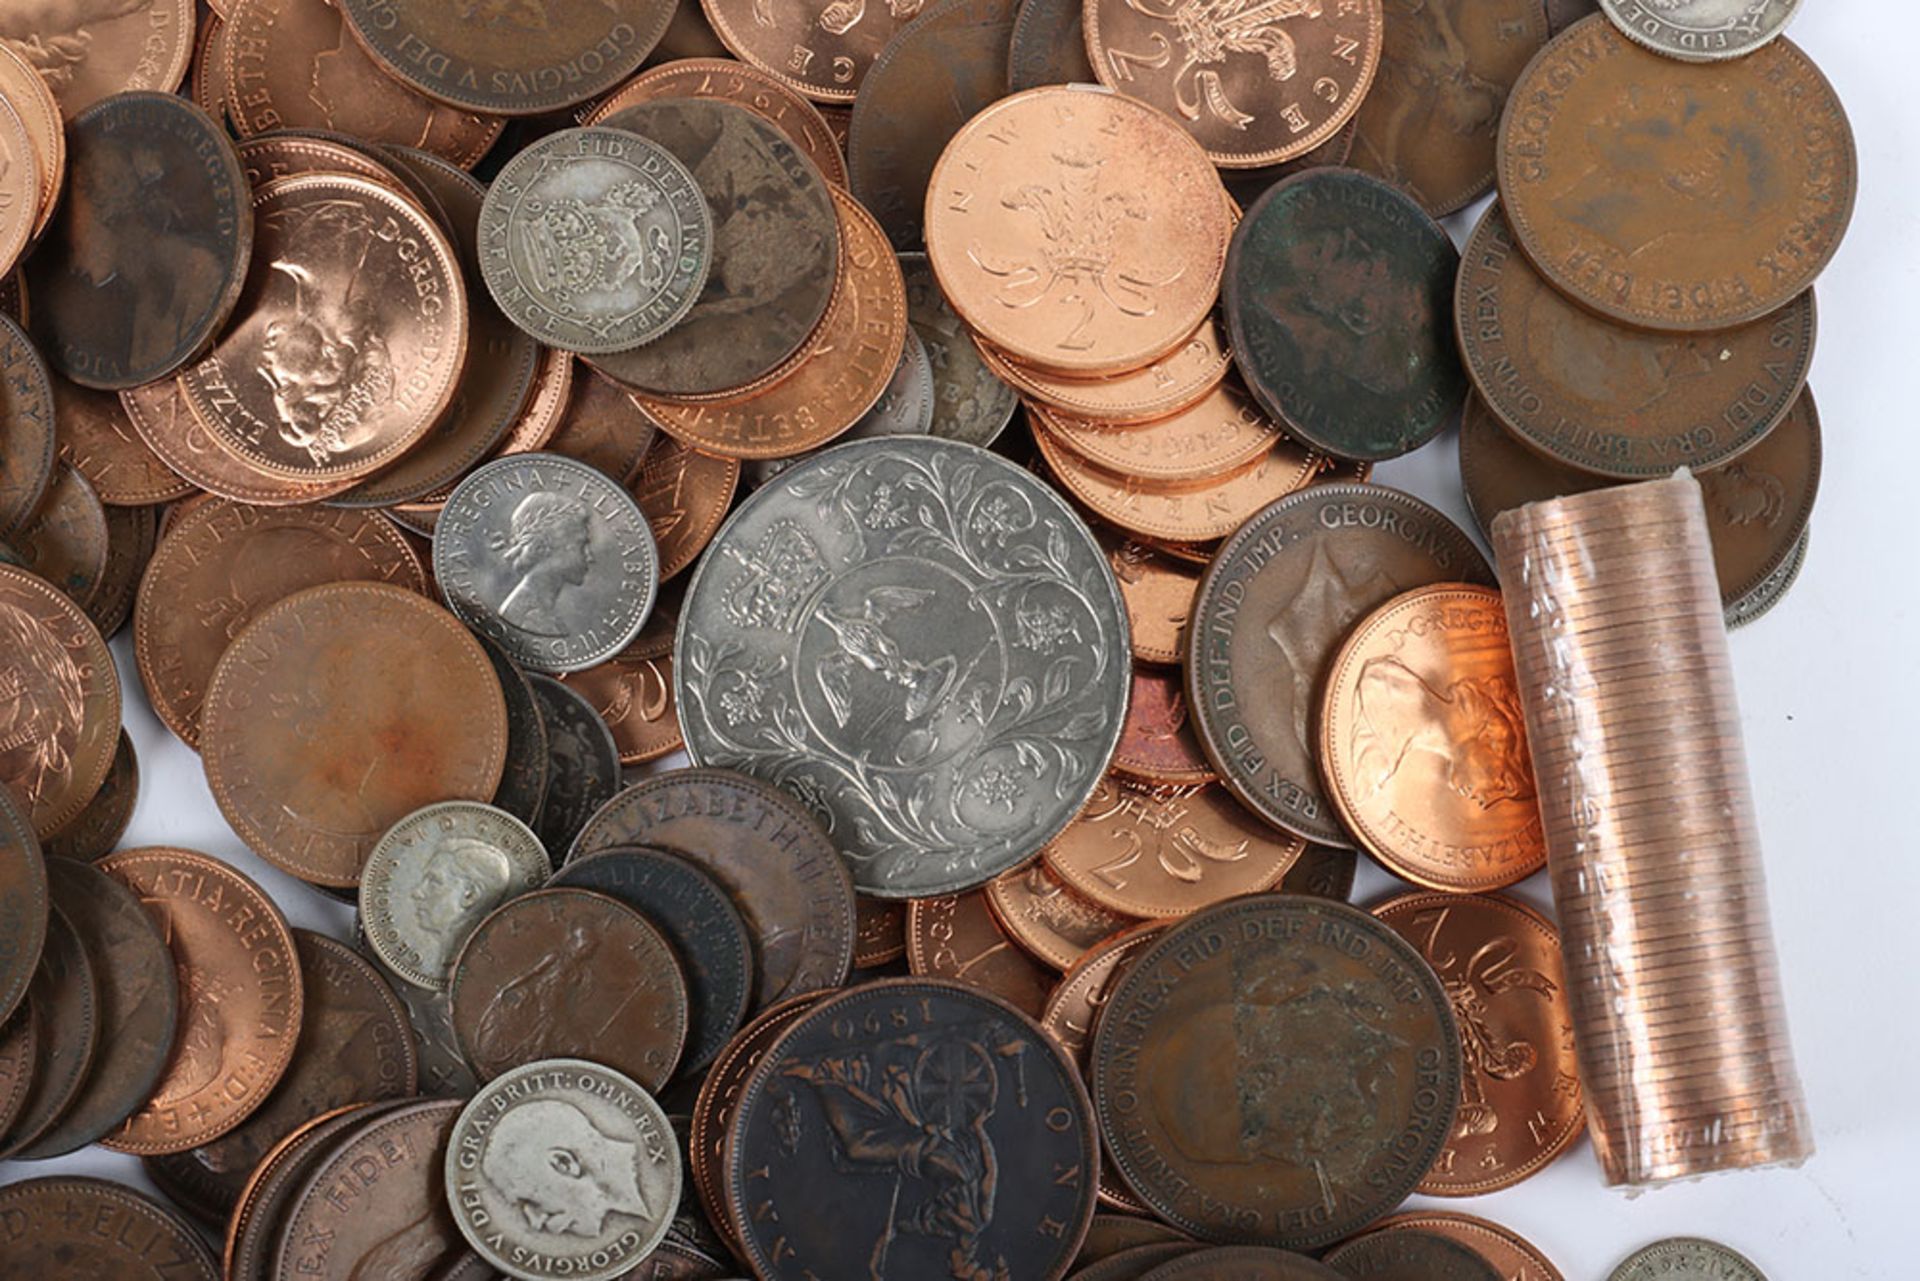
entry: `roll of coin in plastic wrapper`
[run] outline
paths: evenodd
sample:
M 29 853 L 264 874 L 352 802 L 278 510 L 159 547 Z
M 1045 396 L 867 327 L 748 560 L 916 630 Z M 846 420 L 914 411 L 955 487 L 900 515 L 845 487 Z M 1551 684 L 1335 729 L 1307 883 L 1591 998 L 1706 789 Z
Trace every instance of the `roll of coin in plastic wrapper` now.
M 1762 857 L 1709 538 L 1699 485 L 1682 475 L 1528 505 L 1498 516 L 1492 528 L 1547 840 L 1577 1043 L 1594 1144 L 1609 1185 L 1642 1186 L 1732 1169 L 1799 1162 L 1812 1152 L 1811 1129 L 1793 1059 L 1766 902 Z

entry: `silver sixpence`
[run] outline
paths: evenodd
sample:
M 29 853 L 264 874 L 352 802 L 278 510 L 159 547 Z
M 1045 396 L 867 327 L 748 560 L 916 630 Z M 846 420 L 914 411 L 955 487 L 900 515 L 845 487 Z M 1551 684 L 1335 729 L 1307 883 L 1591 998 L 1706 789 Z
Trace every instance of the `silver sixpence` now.
M 529 146 L 505 166 L 488 191 L 479 219 L 479 246 L 483 278 L 496 303 L 515 324 L 550 346 L 581 353 L 606 353 L 633 349 L 661 335 L 684 317 L 704 288 L 713 257 L 712 212 L 687 168 L 664 148 L 635 134 L 603 127 L 562 130 Z
M 691 582 L 679 621 L 674 679 L 683 733 L 696 763 L 732 767 L 785 789 L 815 812 L 847 860 L 859 890 L 884 898 L 921 897 L 965 891 L 1032 857 L 1078 813 L 1096 786 L 1118 740 L 1130 678 L 1127 618 L 1117 584 L 1087 525 L 1054 492 L 1016 465 L 977 447 L 926 437 L 895 437 L 835 446 L 752 495 L 724 526 Z
M 476 469 L 450 495 L 438 520 L 433 540 L 433 572 L 450 608 L 469 627 L 495 641 L 523 668 L 546 672 L 578 671 L 614 657 L 634 639 L 650 614 L 659 586 L 659 553 L 646 517 L 627 490 L 592 466 L 557 454 L 531 453 L 502 458 Z
M 640 1086 L 618 1072 L 583 1060 L 554 1058 L 513 1069 L 485 1085 L 462 1112 L 453 1129 L 446 1158 L 445 1181 L 449 1203 L 463 1236 L 490 1264 L 516 1277 L 565 1277 L 577 1281 L 613 1281 L 645 1259 L 665 1238 L 679 1203 L 683 1179 L 678 1146 L 664 1111 Z
M 379 839 L 366 862 L 359 890 L 360 923 L 370 949 L 387 968 L 405 981 L 436 992 L 446 989 L 457 952 L 481 920 L 498 904 L 542 885 L 551 871 L 547 855 L 534 833 L 509 813 L 477 802 L 454 801 L 427 806 L 403 818 Z
M 1610 21 L 1630 39 L 1661 55 L 1692 62 L 1722 61 L 1746 56 L 1780 36 L 1798 9 L 1799 0 L 1600 0 L 1600 7 Z
M 1767 1281 L 1765 1275 L 1748 1259 L 1725 1246 L 1701 1238 L 1671 1238 L 1648 1246 L 1632 1255 L 1611 1274 L 1610 1281 Z
M 926 347 L 934 382 L 934 414 L 929 430 L 933 436 L 983 446 L 990 445 L 1008 425 L 1019 402 L 1016 391 L 986 367 L 967 329 L 950 306 L 933 275 L 926 253 L 909 251 L 898 256 L 906 285 L 910 327 Z
M 877 403 L 834 442 L 839 444 L 888 436 L 929 434 L 933 419 L 935 386 L 928 352 L 919 338 L 910 330 L 895 371 Z M 762 485 L 823 450 L 814 450 L 787 458 L 751 460 L 743 464 L 743 475 L 754 488 Z

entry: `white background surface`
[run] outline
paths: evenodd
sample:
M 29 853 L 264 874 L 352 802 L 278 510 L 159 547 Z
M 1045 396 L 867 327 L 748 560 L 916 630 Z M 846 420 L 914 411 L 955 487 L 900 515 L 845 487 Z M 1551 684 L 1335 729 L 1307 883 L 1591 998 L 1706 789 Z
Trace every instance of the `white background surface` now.
M 1920 966 L 1920 845 L 1908 809 L 1920 795 L 1920 630 L 1913 597 L 1920 591 L 1920 411 L 1920 213 L 1920 167 L 1910 0 L 1806 0 L 1790 34 L 1820 63 L 1843 97 L 1857 134 L 1862 184 L 1850 235 L 1819 287 L 1820 339 L 1812 375 L 1825 431 L 1825 464 L 1807 568 L 1783 606 L 1732 640 L 1790 1015 L 1820 1151 L 1803 1169 L 1722 1175 L 1633 1197 L 1605 1189 L 1586 1144 L 1522 1186 L 1490 1196 L 1432 1203 L 1505 1222 L 1542 1247 L 1571 1281 L 1601 1281 L 1632 1249 L 1663 1236 L 1692 1233 L 1722 1240 L 1750 1255 L 1774 1281 L 1920 1278 L 1920 1252 L 1911 1245 L 1920 1214 L 1920 1005 L 1910 981 Z M 263 883 L 296 923 L 348 938 L 350 913 L 262 863 L 245 850 L 215 809 L 194 754 L 170 736 L 149 711 L 124 639 L 114 645 L 127 695 L 126 720 L 140 754 L 143 791 L 125 844 L 178 844 L 223 856 Z M 1432 499 L 1468 526 L 1449 441 L 1380 469 L 1378 478 Z M 136 1160 L 94 1148 L 50 1163 L 0 1163 L 0 1182 L 55 1172 L 88 1172 L 149 1188 Z M 1377 899 L 1394 883 L 1363 862 L 1359 902 Z M 1520 892 L 1546 904 L 1543 877 Z

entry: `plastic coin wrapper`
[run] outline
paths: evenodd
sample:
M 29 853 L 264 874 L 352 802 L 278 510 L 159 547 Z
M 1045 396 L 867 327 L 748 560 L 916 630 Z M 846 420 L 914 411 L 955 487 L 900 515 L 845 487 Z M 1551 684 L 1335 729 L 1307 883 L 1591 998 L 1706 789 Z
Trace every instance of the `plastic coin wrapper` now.
M 1802 1161 L 1813 1152 L 1811 1128 L 1793 1059 L 1766 902 L 1762 861 L 1711 547 L 1698 484 L 1684 472 L 1673 478 L 1605 489 L 1523 507 L 1498 516 L 1492 529 L 1545 829 L 1580 1065 L 1596 1151 L 1609 1185 L 1642 1186 L 1719 1171 Z

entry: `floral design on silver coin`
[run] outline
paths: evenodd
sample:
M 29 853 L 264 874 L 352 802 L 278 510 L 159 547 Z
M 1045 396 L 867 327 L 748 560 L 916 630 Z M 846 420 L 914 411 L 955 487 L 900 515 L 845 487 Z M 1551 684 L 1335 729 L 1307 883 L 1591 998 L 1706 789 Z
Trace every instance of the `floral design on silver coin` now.
M 1130 677 L 1126 614 L 1107 561 L 1079 516 L 1027 472 L 977 447 L 929 438 L 893 438 L 841 445 L 797 467 L 749 499 L 723 529 L 691 585 L 680 621 L 675 678 L 683 729 L 694 761 L 739 769 L 783 788 L 813 809 L 849 861 L 858 889 L 884 898 L 949 894 L 977 886 L 1033 855 L 1084 806 L 1117 743 Z
M 613 1281 L 643 1260 L 664 1240 L 680 1200 L 682 1176 L 678 1147 L 664 1112 L 642 1088 L 620 1073 L 583 1060 L 555 1059 L 524 1065 L 493 1080 L 468 1105 L 455 1124 L 446 1155 L 445 1184 L 453 1214 L 466 1240 L 493 1266 L 517 1276 L 564 1276 L 579 1281 Z
M 542 672 L 575 671 L 601 663 L 623 650 L 645 624 L 659 586 L 659 554 L 647 519 L 631 495 L 595 467 L 556 454 L 526 454 L 502 458 L 477 469 L 452 492 L 437 523 L 433 545 L 433 571 L 450 608 L 468 626 L 499 643 L 520 666 Z

